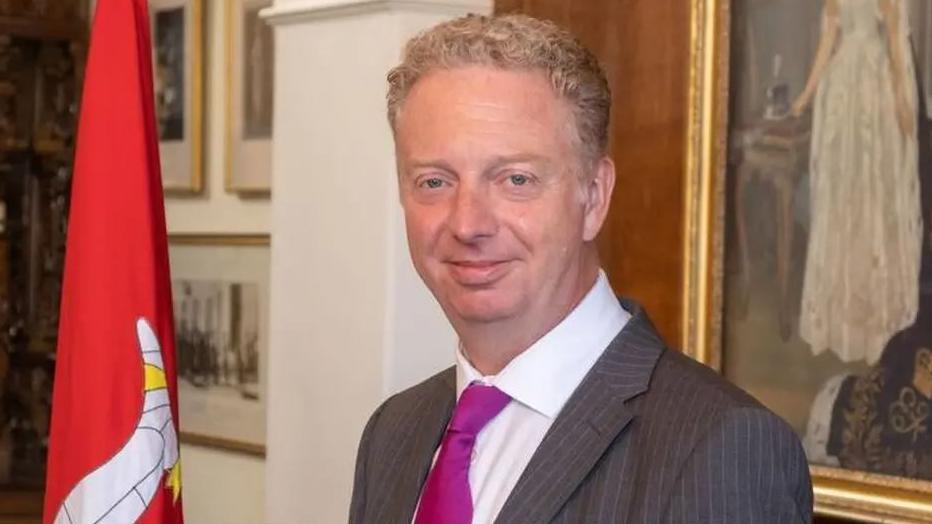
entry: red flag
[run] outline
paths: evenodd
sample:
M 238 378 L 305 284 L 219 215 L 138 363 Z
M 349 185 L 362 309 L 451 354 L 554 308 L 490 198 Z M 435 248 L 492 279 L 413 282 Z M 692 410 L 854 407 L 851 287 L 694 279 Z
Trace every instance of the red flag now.
M 177 434 L 178 414 L 169 269 L 154 106 L 148 12 L 145 0 L 98 0 L 91 36 L 78 131 L 62 298 L 52 414 L 44 524 L 105 522 L 182 523 Z

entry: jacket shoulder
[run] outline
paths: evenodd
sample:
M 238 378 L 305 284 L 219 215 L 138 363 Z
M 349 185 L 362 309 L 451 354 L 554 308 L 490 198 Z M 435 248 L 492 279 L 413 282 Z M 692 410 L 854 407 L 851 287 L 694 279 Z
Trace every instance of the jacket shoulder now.
M 420 416 L 428 405 L 455 398 L 455 367 L 450 367 L 436 374 L 417 384 L 390 396 L 378 407 L 370 418 L 368 427 L 372 433 L 377 434 L 387 431 L 393 434 L 392 428 L 403 428 L 410 427 L 412 419 Z
M 681 463 L 686 460 L 694 448 L 708 436 L 736 418 L 759 417 L 772 421 L 776 426 L 786 427 L 787 433 L 793 432 L 784 421 L 747 393 L 729 382 L 715 371 L 674 350 L 665 350 L 658 360 L 646 392 L 640 396 L 629 401 L 628 405 L 637 417 L 641 435 L 651 437 L 643 443 L 650 452 L 658 454 L 657 459 L 673 464 Z
M 695 396 L 704 403 L 721 410 L 736 408 L 757 408 L 767 410 L 762 404 L 749 394 L 724 378 L 721 374 L 676 350 L 665 350 L 659 359 L 650 383 L 649 392 L 655 395 L 678 397 L 681 401 Z
M 697 521 L 721 522 L 729 508 L 755 516 L 758 521 L 770 519 L 775 522 L 809 522 L 812 511 L 812 488 L 805 454 L 797 434 L 789 424 L 751 396 L 711 369 L 678 352 L 667 350 L 659 362 L 649 392 L 655 397 L 645 398 L 644 421 L 662 431 L 647 431 L 658 445 L 655 452 L 668 458 L 676 474 L 666 487 L 680 493 L 666 509 L 666 516 L 684 514 L 696 515 Z M 766 483 L 757 482 L 763 476 L 771 480 Z

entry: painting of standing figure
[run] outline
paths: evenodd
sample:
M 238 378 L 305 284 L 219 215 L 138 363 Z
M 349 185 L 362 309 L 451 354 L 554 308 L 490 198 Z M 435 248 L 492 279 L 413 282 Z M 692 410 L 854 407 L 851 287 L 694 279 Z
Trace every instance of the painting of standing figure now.
M 735 0 L 731 1 L 730 67 L 724 189 L 721 355 L 723 373 L 789 421 L 802 437 L 811 464 L 920 482 L 932 481 L 932 208 L 932 124 L 929 101 L 932 90 L 932 3 L 925 0 Z
M 811 216 L 799 328 L 800 334 L 816 354 L 829 349 L 843 361 L 875 363 L 892 335 L 914 322 L 918 306 L 918 284 L 922 230 L 916 133 L 918 108 L 914 66 L 908 38 L 907 11 L 893 1 L 863 0 L 826 0 L 824 10 L 821 37 L 808 82 L 793 107 L 793 116 L 800 116 L 811 105 L 812 134 L 809 167 L 809 187 Z

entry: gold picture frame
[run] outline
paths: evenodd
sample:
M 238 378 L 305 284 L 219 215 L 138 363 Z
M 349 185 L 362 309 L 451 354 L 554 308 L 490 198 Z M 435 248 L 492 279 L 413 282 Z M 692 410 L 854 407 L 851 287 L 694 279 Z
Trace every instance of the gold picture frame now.
M 180 440 L 184 443 L 223 449 L 261 457 L 265 456 L 265 429 L 267 378 L 269 259 L 270 237 L 266 234 L 220 234 L 178 233 L 169 235 L 169 250 L 172 274 L 179 374 Z M 238 325 L 252 326 L 255 336 L 251 351 L 255 358 L 241 358 L 245 344 L 229 344 L 237 358 L 212 357 L 198 361 L 212 363 L 209 371 L 200 365 L 189 366 L 185 357 L 186 345 L 182 342 L 186 331 L 183 325 L 187 322 L 193 329 L 195 324 L 202 323 L 204 337 L 232 342 L 230 335 L 214 337 L 223 333 L 226 319 L 236 316 Z M 195 298 L 206 291 L 213 296 L 231 297 L 227 290 L 234 286 L 239 287 L 236 314 L 221 312 L 227 307 L 201 299 L 199 305 L 181 303 L 189 298 L 182 295 L 181 289 L 193 290 Z M 253 322 L 248 322 L 249 312 L 256 316 Z M 207 312 L 217 310 L 217 316 Z
M 271 27 L 261 18 L 260 11 L 272 5 L 271 0 L 226 0 L 225 5 L 225 180 L 225 191 L 251 197 L 267 197 L 271 191 L 271 156 L 274 107 L 274 40 Z
M 729 137 L 728 125 L 731 27 L 734 3 L 740 0 L 692 0 L 691 5 L 691 36 L 689 101 L 685 210 L 683 297 L 684 309 L 681 346 L 690 356 L 718 370 L 722 370 L 723 332 L 723 296 L 726 213 L 726 174 Z M 816 514 L 873 522 L 932 522 L 932 482 L 811 464 Z
M 163 186 L 167 196 L 188 196 L 200 193 L 203 188 L 203 95 L 204 73 L 203 0 L 150 0 L 149 4 L 153 57 L 153 79 Z

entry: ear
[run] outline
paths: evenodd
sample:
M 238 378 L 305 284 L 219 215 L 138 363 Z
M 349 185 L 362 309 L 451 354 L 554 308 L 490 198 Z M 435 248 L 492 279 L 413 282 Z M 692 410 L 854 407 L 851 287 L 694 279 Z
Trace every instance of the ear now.
M 585 210 L 583 238 L 585 242 L 593 241 L 601 229 L 607 215 L 615 182 L 615 165 L 609 157 L 603 156 L 596 164 L 593 175 L 584 184 Z

